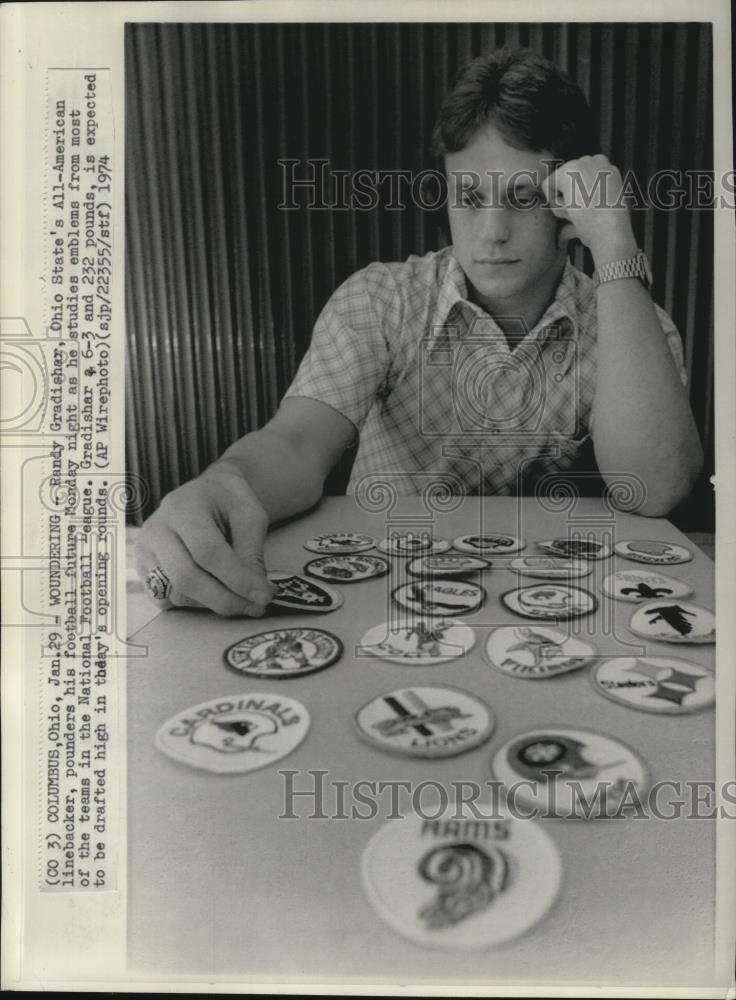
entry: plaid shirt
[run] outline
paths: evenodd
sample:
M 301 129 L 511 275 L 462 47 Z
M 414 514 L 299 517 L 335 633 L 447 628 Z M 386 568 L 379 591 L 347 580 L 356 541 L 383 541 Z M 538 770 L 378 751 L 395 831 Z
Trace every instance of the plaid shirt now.
M 443 482 L 453 493 L 493 495 L 528 494 L 542 475 L 591 466 L 591 410 L 595 393 L 597 320 L 593 281 L 567 262 L 553 301 L 533 329 L 527 333 L 520 318 L 515 324 L 517 342 L 511 346 L 497 323 L 478 305 L 468 300 L 465 274 L 449 248 L 397 263 L 373 263 L 353 275 L 335 291 L 316 322 L 312 342 L 286 395 L 314 398 L 336 409 L 354 424 L 361 437 L 347 492 L 389 481 L 400 494 L 415 494 Z M 686 381 L 679 333 L 667 314 L 657 305 L 657 313 L 684 385 Z

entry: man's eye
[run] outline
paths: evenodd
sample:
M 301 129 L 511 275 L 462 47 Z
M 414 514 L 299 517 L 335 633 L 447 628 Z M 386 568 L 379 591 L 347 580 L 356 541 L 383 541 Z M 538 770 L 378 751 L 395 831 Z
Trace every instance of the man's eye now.
M 524 192 L 515 193 L 510 200 L 514 207 L 523 208 L 531 208 L 542 204 L 544 199 L 541 192 L 533 191 L 522 191 Z
M 480 204 L 480 200 L 476 192 L 471 190 L 472 191 L 462 191 L 460 195 L 460 204 L 464 207 L 476 207 Z

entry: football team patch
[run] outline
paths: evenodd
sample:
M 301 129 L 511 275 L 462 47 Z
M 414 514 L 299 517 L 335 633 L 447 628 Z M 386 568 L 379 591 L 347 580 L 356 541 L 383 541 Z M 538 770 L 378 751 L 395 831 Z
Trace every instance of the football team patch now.
M 399 606 L 423 615 L 441 616 L 446 615 L 463 615 L 477 611 L 481 606 L 485 598 L 485 591 L 481 586 L 471 581 L 441 578 L 432 578 L 409 582 L 401 585 L 392 592 L 393 599 Z
M 408 665 L 431 665 L 445 662 L 464 656 L 475 644 L 475 631 L 462 623 L 444 619 L 415 617 L 402 620 L 385 622 L 369 629 L 364 635 L 358 648 L 359 655 L 371 655 L 381 659 Z
M 267 578 L 275 585 L 276 591 L 269 607 L 294 612 L 324 613 L 335 610 L 343 604 L 343 597 L 338 592 L 323 584 L 318 584 L 307 578 L 294 573 L 270 572 Z
M 283 758 L 300 744 L 308 732 L 310 719 L 306 708 L 296 700 L 271 694 L 245 694 L 216 698 L 187 709 L 166 722 L 156 733 L 155 742 L 157 748 L 173 759 L 197 768 L 221 774 L 243 773 L 268 766 Z
M 472 555 L 447 552 L 440 554 L 421 556 L 409 562 L 406 568 L 409 575 L 416 576 L 430 576 L 445 577 L 462 576 L 492 568 L 491 563 L 487 560 Z
M 510 569 L 522 575 L 548 579 L 574 579 L 583 577 L 591 574 L 593 570 L 591 563 L 587 561 L 551 556 L 528 556 L 514 559 L 509 565 Z
M 311 673 L 327 667 L 336 662 L 343 653 L 343 643 L 336 637 L 321 629 L 302 628 L 271 629 L 242 639 L 228 648 L 225 653 L 225 661 L 227 665 L 242 673 L 275 678 L 286 678 Z
M 591 679 L 596 690 L 608 698 L 632 708 L 652 713 L 678 715 L 690 713 L 713 704 L 715 692 L 715 679 L 712 673 L 701 666 L 675 657 L 613 657 L 598 664 L 591 673 Z
M 339 531 L 313 537 L 304 543 L 304 547 L 311 551 L 324 554 L 351 554 L 368 550 L 375 547 L 375 539 L 366 535 L 348 531 Z
M 593 539 L 571 538 L 556 538 L 556 539 L 537 541 L 537 547 L 546 552 L 562 557 L 595 560 L 611 557 L 611 550 L 608 545 Z
M 652 564 L 678 564 L 692 560 L 693 555 L 690 550 L 683 546 L 655 540 L 642 540 L 638 539 L 618 542 L 615 546 L 615 552 L 619 555 L 634 561 Z
M 574 587 L 551 582 L 512 590 L 501 595 L 501 601 L 510 610 L 525 617 L 550 620 L 567 619 L 592 613 L 597 607 L 597 599 L 590 592 Z
M 575 671 L 590 664 L 596 656 L 596 650 L 591 644 L 570 636 L 563 631 L 549 626 L 528 625 L 513 627 L 498 627 L 487 636 L 485 651 L 489 663 L 500 672 L 523 679 L 543 679 Z
M 392 556 L 414 556 L 439 553 L 446 551 L 450 548 L 450 543 L 446 540 L 435 537 L 428 532 L 401 532 L 393 531 L 390 536 L 379 543 L 379 548 L 384 552 Z
M 715 619 L 713 612 L 696 604 L 680 600 L 663 600 L 644 604 L 635 611 L 629 623 L 630 631 L 644 638 L 675 643 L 715 643 Z
M 389 563 L 383 558 L 375 555 L 363 554 L 347 555 L 324 556 L 307 562 L 304 568 L 305 573 L 310 576 L 319 579 L 345 583 L 357 582 L 385 575 L 389 572 Z
M 687 582 L 675 579 L 656 572 L 641 570 L 622 570 L 608 576 L 602 581 L 601 588 L 605 595 L 621 601 L 636 603 L 658 599 L 670 599 L 687 597 L 693 594 L 693 589 Z
M 526 544 L 525 540 L 511 535 L 492 533 L 483 533 L 481 534 L 464 535 L 454 539 L 452 545 L 456 550 L 480 555 L 493 554 L 508 554 L 522 550 Z

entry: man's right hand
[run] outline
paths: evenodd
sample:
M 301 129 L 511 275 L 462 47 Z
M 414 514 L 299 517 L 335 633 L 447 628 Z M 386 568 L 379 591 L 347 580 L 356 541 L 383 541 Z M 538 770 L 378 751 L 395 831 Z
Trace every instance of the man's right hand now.
M 168 494 L 157 511 L 144 523 L 136 551 L 137 570 L 144 585 L 152 569 L 158 566 L 172 584 L 168 599 L 156 601 L 161 608 L 175 606 L 204 606 L 223 616 L 262 615 L 275 590 L 266 577 L 263 556 L 263 545 L 269 522 L 267 514 L 254 492 L 242 476 L 226 462 L 216 463 L 197 478 Z

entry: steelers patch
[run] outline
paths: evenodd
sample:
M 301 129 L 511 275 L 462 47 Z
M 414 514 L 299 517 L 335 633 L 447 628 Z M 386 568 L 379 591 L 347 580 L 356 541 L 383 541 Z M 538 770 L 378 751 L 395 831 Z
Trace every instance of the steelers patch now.
M 271 694 L 243 694 L 216 698 L 187 709 L 170 719 L 156 733 L 155 746 L 168 756 L 193 767 L 221 774 L 243 773 L 272 765 L 300 745 L 309 730 L 310 718 L 306 708 L 296 700 Z
M 381 541 L 378 546 L 382 551 L 391 556 L 406 556 L 413 557 L 421 555 L 441 553 L 446 551 L 450 548 L 450 544 L 447 540 L 436 538 L 428 532 L 401 532 L 393 531 L 388 538 Z
M 492 568 L 488 560 L 467 554 L 446 552 L 439 554 L 418 557 L 407 564 L 407 573 L 412 576 L 428 576 L 447 577 L 462 576 Z
M 362 858 L 362 883 L 370 904 L 393 932 L 432 950 L 467 952 L 484 950 L 519 937 L 541 921 L 556 899 L 561 883 L 561 863 L 555 845 L 541 825 L 513 817 L 506 811 L 494 810 L 493 818 L 476 818 L 466 806 L 451 806 L 436 819 L 426 819 L 415 813 L 385 823 L 370 839 Z
M 414 686 L 394 690 L 375 698 L 360 709 L 355 717 L 358 733 L 365 740 L 383 750 L 401 755 L 434 758 L 455 756 L 480 745 L 490 737 L 494 727 L 494 718 L 491 709 L 477 697 L 450 686 Z
M 376 540 L 369 536 L 349 531 L 339 531 L 331 533 L 315 536 L 304 543 L 304 547 L 311 551 L 323 554 L 351 554 L 375 548 Z
M 513 627 L 500 627 L 493 630 L 487 637 L 485 648 L 486 656 L 490 665 L 501 672 L 518 678 L 537 680 L 556 676 L 577 670 L 590 664 L 596 656 L 596 650 L 591 644 L 570 636 L 562 630 L 547 626 L 525 625 Z
M 548 579 L 573 579 L 585 577 L 592 573 L 594 567 L 587 561 L 550 556 L 527 556 L 516 558 L 510 563 L 508 568 L 522 575 Z
M 593 539 L 575 538 L 560 538 L 538 541 L 537 547 L 548 553 L 559 556 L 569 558 L 596 560 L 607 558 L 611 556 L 611 550 L 608 545 Z
M 461 623 L 445 619 L 414 617 L 402 620 L 390 621 L 374 626 L 365 633 L 357 650 L 358 656 L 374 656 L 381 659 L 406 665 L 432 665 L 449 661 L 463 656 L 474 646 L 475 634 L 473 629 Z
M 558 817 L 597 818 L 623 813 L 622 808 L 644 803 L 649 781 L 646 765 L 633 750 L 614 737 L 589 730 L 576 728 L 545 727 L 527 732 L 512 738 L 497 751 L 492 762 L 493 775 L 531 809 L 535 817 Z
M 286 628 L 269 630 L 244 638 L 227 649 L 225 653 L 225 663 L 239 672 L 264 677 L 285 678 L 307 674 L 326 668 L 336 662 L 343 653 L 343 643 L 330 633 L 320 629 L 302 628 Z
M 601 590 L 605 595 L 624 602 L 640 603 L 657 599 L 670 599 L 687 597 L 693 594 L 693 588 L 685 581 L 677 580 L 657 572 L 641 570 L 621 570 L 604 578 L 601 585 Z
M 666 542 L 654 540 L 637 540 L 619 541 L 615 546 L 615 552 L 628 559 L 638 562 L 652 564 L 678 564 L 690 561 L 693 557 L 693 553 L 686 547 Z
M 268 574 L 268 579 L 275 585 L 276 591 L 269 606 L 269 610 L 278 609 L 291 612 L 326 613 L 335 610 L 343 604 L 343 596 L 329 587 L 294 573 L 273 572 Z
M 650 602 L 638 607 L 630 619 L 629 628 L 635 634 L 648 639 L 676 643 L 691 643 L 702 644 L 715 642 L 715 618 L 712 611 L 690 602 L 675 599 Z
M 454 539 L 452 545 L 457 551 L 467 552 L 479 555 L 502 554 L 514 553 L 523 549 L 526 544 L 525 540 L 511 535 L 491 533 L 464 535 Z
M 357 582 L 385 575 L 389 572 L 389 563 L 380 556 L 365 554 L 325 556 L 307 562 L 304 568 L 305 573 L 311 577 L 343 583 Z
M 509 591 L 501 595 L 500 600 L 511 611 L 524 617 L 551 620 L 566 619 L 583 616 L 591 613 L 597 609 L 597 599 L 590 592 L 574 587 L 550 582 Z
M 713 674 L 701 666 L 676 657 L 648 657 L 614 657 L 597 664 L 590 676 L 596 690 L 606 697 L 632 708 L 654 713 L 676 715 L 687 714 L 712 705 L 715 693 L 715 680 Z
M 399 606 L 422 615 L 461 615 L 473 613 L 481 607 L 485 598 L 485 590 L 478 584 L 465 580 L 438 578 L 432 578 L 409 582 L 401 585 L 392 592 L 393 599 Z

